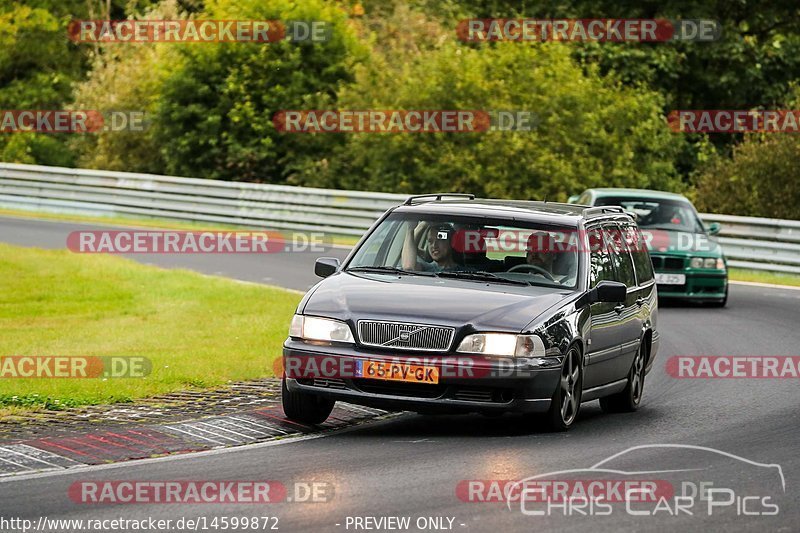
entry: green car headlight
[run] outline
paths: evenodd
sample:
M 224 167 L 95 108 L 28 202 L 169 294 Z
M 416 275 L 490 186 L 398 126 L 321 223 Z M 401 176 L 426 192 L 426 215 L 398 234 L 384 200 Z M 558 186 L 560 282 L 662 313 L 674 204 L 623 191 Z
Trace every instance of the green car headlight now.
M 704 263 L 704 259 L 699 257 L 693 257 L 695 258 L 691 258 L 690 265 L 690 267 L 694 269 L 698 269 L 703 268 Z

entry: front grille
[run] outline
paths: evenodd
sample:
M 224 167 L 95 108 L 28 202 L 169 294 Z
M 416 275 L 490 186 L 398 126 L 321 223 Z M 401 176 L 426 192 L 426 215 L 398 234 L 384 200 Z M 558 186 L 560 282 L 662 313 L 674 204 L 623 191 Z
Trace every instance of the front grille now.
M 353 384 L 360 390 L 364 392 L 376 394 L 409 397 L 431 399 L 435 399 L 441 397 L 447 389 L 446 385 L 428 384 L 423 384 L 403 382 L 388 381 L 360 378 L 353 380 Z
M 455 332 L 455 328 L 449 327 L 420 324 L 363 320 L 358 322 L 358 332 L 360 341 L 363 345 L 406 350 L 433 351 L 446 351 L 450 348 Z
M 453 394 L 454 399 L 465 401 L 495 403 L 509 403 L 513 398 L 513 391 L 509 389 L 483 388 L 473 387 L 458 387 Z
M 656 271 L 671 270 L 684 270 L 684 258 L 678 257 L 668 257 L 653 255 L 651 257 L 654 268 Z
M 684 258 L 679 258 L 667 257 L 665 259 L 664 268 L 667 270 L 682 270 L 684 267 Z
M 658 285 L 657 288 L 658 293 L 666 292 L 669 293 L 682 293 L 686 292 L 687 288 L 685 284 L 683 285 Z
M 311 379 L 297 379 L 301 384 L 310 386 L 333 389 L 346 390 L 347 386 L 344 380 L 340 379 L 332 378 L 315 378 Z

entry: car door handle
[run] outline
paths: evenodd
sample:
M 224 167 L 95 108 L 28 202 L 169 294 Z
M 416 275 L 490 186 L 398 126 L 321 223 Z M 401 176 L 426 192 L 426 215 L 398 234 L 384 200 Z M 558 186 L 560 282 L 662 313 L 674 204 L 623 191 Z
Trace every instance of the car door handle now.
M 620 304 L 616 306 L 615 305 L 614 309 L 617 313 L 621 313 L 624 310 L 625 306 L 624 304 Z
M 637 297 L 636 303 L 638 306 L 642 306 L 647 300 L 646 298 L 642 297 L 638 298 Z

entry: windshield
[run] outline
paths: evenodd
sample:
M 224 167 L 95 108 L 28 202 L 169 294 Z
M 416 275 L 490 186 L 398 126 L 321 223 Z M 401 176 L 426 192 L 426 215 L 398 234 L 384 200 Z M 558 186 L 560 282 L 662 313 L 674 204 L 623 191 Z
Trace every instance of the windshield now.
M 638 217 L 637 223 L 641 229 L 656 229 L 694 233 L 706 233 L 691 204 L 685 200 L 625 197 L 601 197 L 596 200 L 594 206 L 622 206 L 625 210 L 636 213 Z
M 393 213 L 380 224 L 357 251 L 345 270 L 352 272 L 384 273 L 395 275 L 425 275 L 501 284 L 536 285 L 573 289 L 577 287 L 578 259 L 576 240 L 576 228 L 523 222 L 506 219 L 499 219 Z

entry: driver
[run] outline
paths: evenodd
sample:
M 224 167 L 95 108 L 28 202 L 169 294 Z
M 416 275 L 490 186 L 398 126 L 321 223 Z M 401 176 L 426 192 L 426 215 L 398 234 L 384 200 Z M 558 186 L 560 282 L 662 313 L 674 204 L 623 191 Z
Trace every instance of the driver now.
M 556 242 L 550 233 L 543 232 L 534 232 L 528 238 L 526 246 L 526 263 L 539 268 L 549 273 L 551 277 L 554 277 L 554 267 L 556 248 Z
M 403 268 L 434 272 L 438 272 L 446 270 L 455 270 L 458 266 L 453 256 L 453 250 L 451 242 L 454 234 L 454 228 L 449 224 L 441 224 L 433 225 L 428 229 L 427 239 L 428 251 L 432 259 L 431 262 L 422 261 L 417 256 L 417 249 L 414 238 L 416 224 L 410 223 L 407 229 L 402 255 Z

